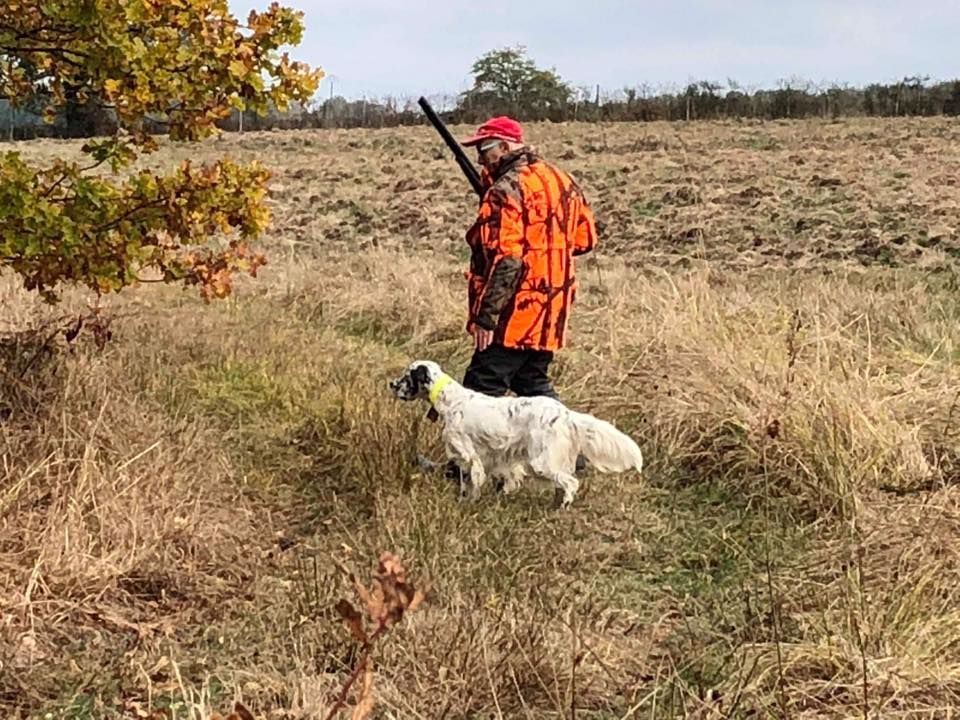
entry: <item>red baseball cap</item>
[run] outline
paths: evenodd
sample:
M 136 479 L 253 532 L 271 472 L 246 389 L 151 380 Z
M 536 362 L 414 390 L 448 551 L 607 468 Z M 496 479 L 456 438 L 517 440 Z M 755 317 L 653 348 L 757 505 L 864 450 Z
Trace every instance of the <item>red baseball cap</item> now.
M 475 134 L 461 141 L 461 145 L 468 146 L 474 145 L 486 139 L 498 139 L 510 142 L 523 143 L 523 129 L 517 121 L 507 116 L 499 116 L 490 119 L 481 125 Z

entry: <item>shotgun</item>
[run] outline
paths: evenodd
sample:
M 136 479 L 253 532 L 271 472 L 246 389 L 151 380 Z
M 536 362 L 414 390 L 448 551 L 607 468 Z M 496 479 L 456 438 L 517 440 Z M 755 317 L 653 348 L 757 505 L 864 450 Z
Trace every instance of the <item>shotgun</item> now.
M 425 98 L 421 96 L 418 103 L 429 121 L 437 131 L 453 154 L 457 162 L 476 194 L 482 198 L 484 190 L 479 172 L 467 157 L 462 148 L 451 135 L 449 131 Z

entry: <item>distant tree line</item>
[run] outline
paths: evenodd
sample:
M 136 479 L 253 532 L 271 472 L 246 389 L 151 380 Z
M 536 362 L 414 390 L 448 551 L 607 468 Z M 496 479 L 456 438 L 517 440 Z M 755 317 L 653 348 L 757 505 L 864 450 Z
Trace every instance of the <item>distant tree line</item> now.
M 477 123 L 495 114 L 509 114 L 522 121 L 684 121 L 722 119 L 780 119 L 862 117 L 900 117 L 960 115 L 960 80 L 933 82 L 926 76 L 907 76 L 894 83 L 874 83 L 861 87 L 846 85 L 821 86 L 801 79 L 782 80 L 773 88 L 747 88 L 730 79 L 724 83 L 702 80 L 675 89 L 642 85 L 610 91 L 595 87 L 573 87 L 552 70 L 540 69 L 522 47 L 496 49 L 479 58 L 472 66 L 473 87 L 458 95 L 435 95 L 428 98 L 449 123 Z M 295 105 L 283 113 L 272 110 L 264 116 L 236 113 L 219 125 L 229 131 L 305 128 L 372 128 L 422 124 L 426 121 L 414 97 L 389 97 L 348 100 L 338 95 L 305 106 Z M 53 124 L 46 124 L 28 108 L 13 109 L 0 98 L 0 138 L 59 137 L 84 137 L 112 132 L 116 121 L 110 109 L 86 105 L 74 98 Z

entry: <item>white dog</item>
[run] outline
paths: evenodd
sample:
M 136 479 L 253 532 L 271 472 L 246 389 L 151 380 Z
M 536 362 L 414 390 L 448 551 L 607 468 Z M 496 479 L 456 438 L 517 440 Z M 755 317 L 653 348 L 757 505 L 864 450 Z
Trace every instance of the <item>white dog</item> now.
M 505 494 L 516 490 L 525 475 L 532 474 L 555 483 L 557 504 L 565 508 L 572 503 L 580 484 L 574 473 L 577 455 L 582 454 L 599 472 L 619 472 L 631 469 L 641 472 L 643 460 L 640 448 L 632 439 L 607 422 L 569 409 L 555 399 L 544 397 L 492 397 L 467 389 L 441 370 L 435 362 L 417 361 L 412 363 L 401 377 L 388 383 L 398 400 L 428 399 L 443 423 L 442 435 L 448 457 L 458 464 L 466 478 L 461 487 L 461 497 L 476 498 L 488 476 L 502 479 Z

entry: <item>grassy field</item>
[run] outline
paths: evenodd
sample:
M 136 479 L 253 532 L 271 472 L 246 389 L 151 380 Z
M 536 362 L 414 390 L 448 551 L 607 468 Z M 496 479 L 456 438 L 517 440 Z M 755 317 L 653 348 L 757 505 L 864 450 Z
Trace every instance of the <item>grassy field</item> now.
M 431 587 L 426 602 L 385 635 L 375 652 L 375 718 L 948 718 L 960 707 L 960 308 L 960 126 L 946 120 L 530 126 L 532 141 L 581 180 L 606 227 L 599 252 L 578 264 L 582 285 L 572 323 L 572 343 L 555 362 L 556 384 L 567 403 L 615 422 L 638 439 L 648 462 L 644 476 L 588 477 L 571 511 L 553 511 L 551 489 L 532 484 L 514 496 L 461 504 L 444 479 L 418 471 L 415 453 L 439 457 L 438 432 L 421 407 L 392 401 L 384 383 L 414 358 L 434 358 L 459 377 L 470 354 L 464 324 L 465 229 L 476 206 L 466 183 L 429 128 L 232 135 L 198 148 L 168 145 L 150 162 L 164 167 L 186 157 L 259 158 L 272 167 L 275 226 L 263 243 L 271 261 L 258 280 L 242 282 L 232 298 L 206 307 L 192 293 L 153 285 L 110 301 L 112 340 L 101 350 L 86 331 L 70 347 L 55 329 L 87 307 L 79 292 L 50 309 L 0 276 L 0 711 L 5 718 L 206 718 L 241 701 L 259 718 L 322 718 L 357 661 L 357 648 L 333 607 L 355 595 L 341 565 L 367 579 L 383 550 L 400 556 L 413 582 Z M 27 156 L 71 156 L 79 144 L 48 142 L 16 146 Z

